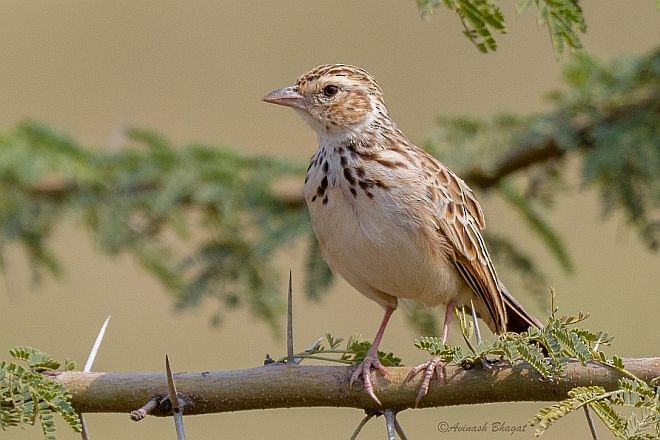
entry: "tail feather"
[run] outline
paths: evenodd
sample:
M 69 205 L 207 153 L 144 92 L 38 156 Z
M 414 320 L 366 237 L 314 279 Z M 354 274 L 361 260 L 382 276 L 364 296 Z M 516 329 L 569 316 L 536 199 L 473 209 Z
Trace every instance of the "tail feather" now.
M 501 291 L 507 315 L 507 331 L 519 333 L 527 330 L 531 326 L 541 329 L 543 328 L 543 324 L 535 317 L 527 312 L 519 302 L 501 285 Z

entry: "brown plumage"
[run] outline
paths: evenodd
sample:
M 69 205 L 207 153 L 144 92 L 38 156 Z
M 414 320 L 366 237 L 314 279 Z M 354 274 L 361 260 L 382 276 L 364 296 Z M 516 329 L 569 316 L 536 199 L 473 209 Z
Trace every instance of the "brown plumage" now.
M 445 340 L 453 306 L 473 305 L 477 313 L 495 333 L 526 330 L 529 325 L 541 326 L 505 289 L 496 272 L 481 233 L 485 226 L 484 215 L 478 202 L 467 184 L 442 163 L 411 143 L 392 120 L 385 105 L 381 88 L 370 74 L 358 67 L 338 64 L 319 66 L 302 75 L 294 85 L 273 91 L 265 97 L 265 101 L 292 107 L 315 129 L 319 138 L 319 147 L 313 156 L 305 178 L 305 195 L 314 229 L 324 257 L 332 269 L 359 291 L 385 308 L 385 315 L 367 357 L 351 378 L 364 377 L 366 391 L 377 401 L 370 379 L 370 368 L 386 373 L 377 358 L 377 349 L 390 316 L 400 299 L 418 300 L 430 306 L 444 304 L 446 308 L 443 336 Z M 424 396 L 438 360 L 433 359 L 414 371 L 426 371 L 419 398 Z

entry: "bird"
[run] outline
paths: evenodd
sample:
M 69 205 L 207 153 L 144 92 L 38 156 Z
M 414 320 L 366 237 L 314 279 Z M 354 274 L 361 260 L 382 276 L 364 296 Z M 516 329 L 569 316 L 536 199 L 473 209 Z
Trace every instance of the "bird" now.
M 387 370 L 378 359 L 378 348 L 389 320 L 401 300 L 416 300 L 430 307 L 443 304 L 445 308 L 442 341 L 446 341 L 454 307 L 470 306 L 494 333 L 519 332 L 542 326 L 507 290 L 498 275 L 481 232 L 485 227 L 484 213 L 473 192 L 464 181 L 440 161 L 412 143 L 390 117 L 381 88 L 372 75 L 360 67 L 344 64 L 326 64 L 314 68 L 298 77 L 295 83 L 272 91 L 261 99 L 266 102 L 293 108 L 317 132 L 318 144 L 305 175 L 304 196 L 321 253 L 334 274 L 338 274 L 359 292 L 383 307 L 384 315 L 366 356 L 351 375 L 350 384 L 362 377 L 366 391 L 376 403 L 381 404 L 374 391 L 371 375 L 373 369 L 388 377 Z M 413 369 L 411 373 L 425 372 L 415 404 L 427 393 L 431 379 L 441 366 L 438 357 L 433 358 Z

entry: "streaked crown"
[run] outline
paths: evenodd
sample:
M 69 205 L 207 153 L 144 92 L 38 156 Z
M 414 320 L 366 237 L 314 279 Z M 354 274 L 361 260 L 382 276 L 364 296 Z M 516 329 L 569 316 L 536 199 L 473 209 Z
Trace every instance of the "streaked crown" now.
M 362 88 L 367 89 L 369 94 L 383 103 L 383 94 L 381 89 L 374 77 L 365 70 L 357 66 L 341 64 L 328 64 L 318 66 L 300 76 L 296 82 L 296 86 L 301 90 L 313 90 L 318 91 L 324 83 L 341 82 L 347 86 L 352 85 Z
M 294 85 L 273 92 L 265 97 L 265 101 L 292 107 L 300 111 L 305 119 L 318 131 L 332 132 L 345 129 L 352 130 L 367 122 L 377 115 L 386 117 L 387 111 L 383 98 L 382 90 L 374 78 L 365 70 L 356 66 L 340 64 L 319 65 L 299 77 Z

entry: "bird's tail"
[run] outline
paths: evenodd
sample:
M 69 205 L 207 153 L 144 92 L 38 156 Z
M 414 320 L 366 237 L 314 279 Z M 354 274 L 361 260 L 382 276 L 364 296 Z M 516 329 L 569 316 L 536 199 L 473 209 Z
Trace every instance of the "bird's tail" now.
M 533 326 L 539 329 L 543 329 L 543 324 L 536 318 L 532 315 L 528 313 L 518 301 L 501 285 L 501 291 L 507 315 L 507 331 L 519 333 L 522 332 L 527 331 L 530 326 Z

